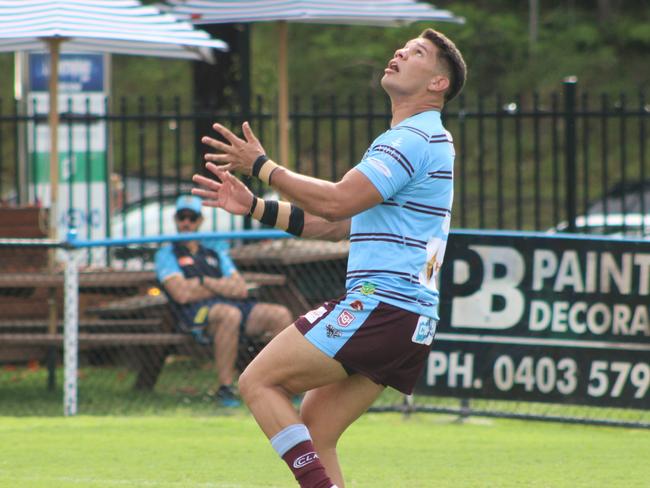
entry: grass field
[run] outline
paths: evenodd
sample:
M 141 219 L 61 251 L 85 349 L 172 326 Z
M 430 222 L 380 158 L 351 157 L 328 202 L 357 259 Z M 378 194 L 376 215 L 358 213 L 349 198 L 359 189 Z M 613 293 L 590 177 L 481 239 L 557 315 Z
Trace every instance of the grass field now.
M 348 488 L 492 487 L 641 488 L 650 486 L 650 431 L 644 430 L 504 420 L 473 419 L 461 424 L 446 416 L 419 414 L 406 419 L 397 414 L 367 414 L 351 427 L 342 440 L 339 449 Z M 272 450 L 249 415 L 238 409 L 230 416 L 87 417 L 63 418 L 27 417 L 0 417 L 0 488 L 108 487 L 178 487 L 221 488 L 296 487 L 288 470 Z

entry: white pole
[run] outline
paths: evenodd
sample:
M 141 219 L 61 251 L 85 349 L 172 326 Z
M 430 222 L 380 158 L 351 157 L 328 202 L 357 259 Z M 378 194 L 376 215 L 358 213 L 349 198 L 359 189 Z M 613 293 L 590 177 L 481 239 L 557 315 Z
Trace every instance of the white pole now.
M 66 252 L 66 264 L 64 282 L 64 416 L 71 416 L 76 415 L 77 411 L 77 381 L 78 359 L 78 289 L 79 291 L 78 272 L 76 258 L 77 251 L 69 248 Z

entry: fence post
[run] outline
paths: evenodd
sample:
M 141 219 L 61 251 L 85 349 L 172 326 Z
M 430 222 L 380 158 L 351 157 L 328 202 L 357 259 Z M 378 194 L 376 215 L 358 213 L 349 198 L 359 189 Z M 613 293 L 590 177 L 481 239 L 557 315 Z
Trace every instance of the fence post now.
M 77 252 L 75 248 L 69 247 L 65 250 L 66 258 L 66 264 L 64 280 L 64 400 L 64 416 L 74 416 L 77 412 L 77 381 L 78 359 L 78 293 L 79 287 L 77 262 L 76 258 Z M 72 230 L 68 234 L 68 242 L 74 240 L 76 234 Z
M 571 76 L 563 79 L 564 91 L 564 102 L 565 140 L 565 205 L 566 215 L 568 222 L 568 232 L 575 232 L 576 228 L 575 222 L 577 213 L 576 210 L 576 146 L 577 142 L 576 119 L 575 115 L 576 107 L 576 93 L 577 77 Z

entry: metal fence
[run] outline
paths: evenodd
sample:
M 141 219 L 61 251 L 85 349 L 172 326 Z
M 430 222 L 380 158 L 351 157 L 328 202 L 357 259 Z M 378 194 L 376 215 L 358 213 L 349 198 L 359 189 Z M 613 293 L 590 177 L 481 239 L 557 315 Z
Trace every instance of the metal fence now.
M 596 97 L 580 92 L 570 79 L 559 93 L 471 100 L 462 99 L 449 106 L 443 117 L 454 138 L 457 152 L 453 227 L 594 232 L 646 236 L 649 232 L 650 182 L 647 182 L 650 107 L 644 94 Z M 140 240 L 134 245 L 92 247 L 77 253 L 79 268 L 79 332 L 80 336 L 79 409 L 87 413 L 124 413 L 187 409 L 193 412 L 213 412 L 215 378 L 210 350 L 169 335 L 169 319 L 160 314 L 162 297 L 152 272 L 152 256 L 158 246 Z M 203 148 L 196 141 L 215 120 L 234 126 L 247 117 L 272 157 L 277 153 L 277 121 L 269 105 L 259 97 L 250 114 L 198 111 L 179 99 L 106 100 L 107 115 L 94 116 L 88 105 L 85 113 L 62 113 L 67 132 L 87 140 L 95 123 L 106 122 L 107 154 L 103 170 L 109 191 L 99 200 L 88 191 L 80 201 L 70 191 L 61 224 L 77 224 L 81 240 L 105 237 L 92 226 L 103 218 L 106 235 L 122 237 L 171 233 L 173 197 L 188 190 L 191 174 L 200 168 Z M 31 285 L 19 270 L 2 270 L 0 277 L 6 282 L 0 289 L 3 334 L 30 334 L 35 342 L 20 344 L 21 338 L 1 337 L 0 414 L 60 414 L 64 386 L 61 350 L 63 338 L 63 276 L 60 269 L 31 275 Z M 390 125 L 390 106 L 372 99 L 328 99 L 294 100 L 291 117 L 292 147 L 290 165 L 304 173 L 330 179 L 339 178 L 358 161 L 373 138 Z M 321 248 L 305 262 L 249 261 L 241 255 L 238 264 L 256 286 L 254 293 L 262 300 L 286 304 L 295 316 L 325 299 L 341 294 L 345 273 L 345 260 L 337 249 Z M 30 183 L 39 179 L 40 161 L 31 151 L 41 133 L 36 129 L 47 124 L 45 117 L 27 115 L 27 107 L 0 102 L 0 198 L 5 204 L 38 204 L 39 196 Z M 407 398 L 388 392 L 375 409 L 429 410 L 462 414 L 472 411 L 490 415 L 519 415 L 537 418 L 565 418 L 612 423 L 648 424 L 647 412 L 550 404 L 477 400 L 459 402 L 458 398 Z M 25 255 L 24 263 L 42 265 L 47 259 L 30 246 L 2 245 L 13 257 L 0 259 L 0 266 Z M 215 213 L 207 217 L 204 230 L 236 230 L 250 227 L 252 223 Z M 63 157 L 86 169 L 80 180 L 91 177 L 92 156 L 67 154 Z M 242 344 L 243 362 L 256 344 Z M 62 185 L 75 179 L 71 170 L 61 178 Z M 267 252 L 278 252 L 277 242 L 269 242 Z M 296 252 L 279 249 L 282 255 L 301 255 Z M 235 250 L 246 242 L 238 240 L 231 243 Z M 110 309 L 116 302 L 122 309 Z
M 217 357 L 212 340 L 179 329 L 179 321 L 153 271 L 87 267 L 79 257 L 82 248 L 107 245 L 122 248 L 128 245 L 126 240 L 88 242 L 72 240 L 68 244 L 56 268 L 2 269 L 0 280 L 0 415 L 122 414 L 126 415 L 178 413 L 203 414 L 225 413 L 217 395 Z M 285 306 L 294 318 L 343 293 L 349 242 L 308 241 L 296 239 L 278 239 L 279 231 L 245 231 L 239 234 L 209 233 L 195 236 L 229 243 L 231 256 L 250 286 L 250 297 L 260 302 Z M 570 397 L 542 399 L 538 394 L 525 401 L 516 388 L 495 397 L 480 391 L 462 395 L 421 393 L 406 397 L 389 388 L 373 406 L 373 411 L 431 412 L 452 414 L 462 417 L 473 415 L 567 421 L 643 427 L 650 427 L 650 410 L 612 407 L 605 397 L 578 403 Z M 635 402 L 647 404 L 650 370 L 646 361 L 638 362 L 630 355 L 628 363 L 636 363 L 624 377 L 627 398 L 636 393 Z M 41 252 L 60 246 L 50 240 L 0 240 L 0 255 Z M 239 336 L 236 367 L 240 372 L 269 339 L 243 333 Z M 188 236 L 159 236 L 128 241 L 139 245 L 146 239 L 156 246 L 169 239 L 182 239 Z M 583 356 L 558 347 L 565 361 L 579 361 Z M 514 381 L 519 386 L 529 381 L 527 373 L 518 367 Z M 580 370 L 580 382 L 590 381 L 590 389 L 602 384 L 587 378 L 589 372 Z M 564 381 L 564 376 L 538 376 L 536 381 Z M 624 389 L 613 375 L 610 381 L 614 388 Z M 451 356 L 464 349 L 458 344 Z M 449 316 L 449 310 L 441 310 L 441 316 Z M 442 351 L 439 340 L 434 351 Z
M 646 225 L 638 225 L 639 215 L 645 215 L 650 199 L 648 158 L 650 105 L 644 93 L 615 96 L 582 94 L 573 80 L 566 80 L 558 93 L 492 97 L 454 101 L 444 113 L 444 123 L 454 137 L 457 155 L 453 227 L 531 230 L 567 230 L 634 233 L 644 232 Z M 106 115 L 94 115 L 88 103 L 84 113 L 73 113 L 70 103 L 60 118 L 69 135 L 87 140 L 94 124 L 105 123 L 108 151 L 104 162 L 95 163 L 90 155 L 73 154 L 71 141 L 60 160 L 69 160 L 60 180 L 62 185 L 73 181 L 75 171 L 83 173 L 90 183 L 92 165 L 101 164 L 109 190 L 104 199 L 91 198 L 88 191 L 81 200 L 73 201 L 73 192 L 69 192 L 59 221 L 76 225 L 83 237 L 128 236 L 159 233 L 165 229 L 162 211 L 173 196 L 188 189 L 191 175 L 202 167 L 202 147 L 198 136 L 209 132 L 213 120 L 235 127 L 245 118 L 249 119 L 271 157 L 277 154 L 278 126 L 273 104 L 258 97 L 249 114 L 218 112 L 190 107 L 186 100 L 157 98 L 106 101 Z M 373 98 L 341 100 L 333 98 L 294 99 L 291 116 L 292 155 L 286 164 L 306 174 L 336 180 L 357 163 L 372 140 L 390 125 L 390 106 Z M 47 124 L 45 116 L 27 116 L 27 107 L 0 101 L 0 200 L 10 203 L 42 202 L 42 197 L 30 185 L 43 170 L 32 151 L 42 134 L 36 129 Z M 99 220 L 106 229 L 102 231 L 92 230 Z M 214 229 L 232 226 L 216 223 Z

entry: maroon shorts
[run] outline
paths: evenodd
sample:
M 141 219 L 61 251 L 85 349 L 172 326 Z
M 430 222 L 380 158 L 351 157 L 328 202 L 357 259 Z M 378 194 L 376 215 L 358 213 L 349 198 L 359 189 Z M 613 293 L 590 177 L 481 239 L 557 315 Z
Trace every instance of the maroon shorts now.
M 424 367 L 430 350 L 436 323 L 430 318 L 378 301 L 374 297 L 352 292 L 339 299 L 326 302 L 320 307 L 300 317 L 295 323 L 299 331 L 313 344 L 326 354 L 339 361 L 350 374 L 359 372 L 379 384 L 392 387 L 406 394 L 411 394 Z

